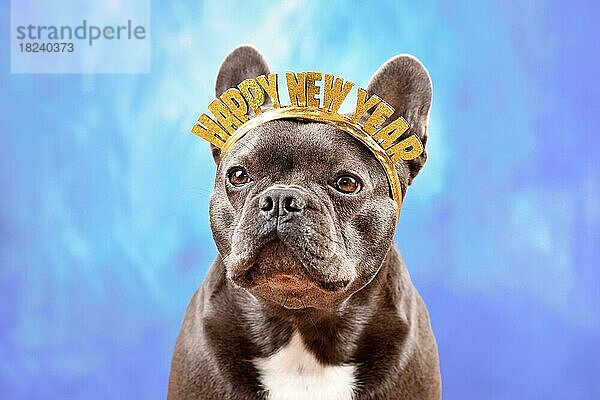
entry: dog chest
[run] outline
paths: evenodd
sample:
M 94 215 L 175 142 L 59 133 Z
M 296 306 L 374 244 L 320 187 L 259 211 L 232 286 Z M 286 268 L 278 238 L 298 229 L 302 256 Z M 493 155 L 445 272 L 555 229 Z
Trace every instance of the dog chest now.
M 355 367 L 351 365 L 330 366 L 321 364 L 305 346 L 299 334 L 295 333 L 288 344 L 269 357 L 255 360 L 254 364 L 259 372 L 262 385 L 268 392 L 268 400 L 352 400 L 355 383 Z

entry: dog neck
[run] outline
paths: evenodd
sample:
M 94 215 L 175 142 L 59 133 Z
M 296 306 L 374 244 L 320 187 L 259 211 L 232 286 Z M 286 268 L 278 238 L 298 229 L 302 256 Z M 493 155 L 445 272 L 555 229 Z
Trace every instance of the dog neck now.
M 408 303 L 405 311 L 403 305 L 412 298 L 412 286 L 409 281 L 408 274 L 396 248 L 392 246 L 377 274 L 371 282 L 348 299 L 336 311 L 327 311 L 313 308 L 289 309 L 275 303 L 256 298 L 244 290 L 234 285 L 223 276 L 223 289 L 239 308 L 241 326 L 257 346 L 260 354 L 270 354 L 290 341 L 294 334 L 298 334 L 308 350 L 312 352 L 319 361 L 328 364 L 340 364 L 353 359 L 361 344 L 361 338 L 368 336 L 371 341 L 378 330 L 390 328 L 390 322 L 399 325 L 393 330 L 397 333 L 407 332 L 410 316 Z M 217 263 L 223 263 L 218 258 Z
M 223 261 L 218 257 L 206 278 L 202 289 L 189 306 L 197 309 L 198 319 L 193 320 L 187 329 L 203 331 L 205 344 L 214 355 L 215 368 L 227 382 L 237 382 L 236 390 L 252 393 L 267 385 L 265 371 L 289 367 L 295 371 L 313 368 L 311 376 L 346 376 L 349 383 L 338 390 L 344 393 L 350 387 L 356 390 L 355 382 L 360 382 L 361 391 L 377 390 L 387 385 L 392 377 L 389 373 L 390 368 L 400 368 L 410 360 L 418 323 L 415 316 L 415 291 L 398 251 L 392 246 L 375 278 L 365 287 L 351 296 L 339 310 L 333 312 L 311 309 L 291 310 L 255 297 L 226 279 Z M 343 396 L 332 396 L 327 400 L 348 398 Z M 291 367 L 287 360 L 297 360 Z M 320 388 L 317 382 L 311 388 Z

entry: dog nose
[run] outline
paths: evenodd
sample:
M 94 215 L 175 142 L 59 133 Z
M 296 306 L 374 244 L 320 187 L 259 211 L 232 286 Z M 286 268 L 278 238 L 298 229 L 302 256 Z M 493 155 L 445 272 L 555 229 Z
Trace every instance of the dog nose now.
M 261 196 L 259 200 L 259 207 L 262 214 L 268 219 L 278 217 L 288 216 L 302 213 L 306 204 L 304 197 L 301 191 L 295 188 L 287 187 L 285 188 L 275 188 L 267 189 Z

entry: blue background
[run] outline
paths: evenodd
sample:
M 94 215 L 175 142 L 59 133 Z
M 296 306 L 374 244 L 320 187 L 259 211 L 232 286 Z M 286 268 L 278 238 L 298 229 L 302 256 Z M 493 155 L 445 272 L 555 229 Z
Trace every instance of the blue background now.
M 512 1 L 431 1 L 354 4 L 338 2 L 289 2 L 273 5 L 268 2 L 152 2 L 152 73 L 147 75 L 10 75 L 8 1 L 2 1 L 0 108 L 0 396 L 4 399 L 156 399 L 165 398 L 171 353 L 185 306 L 215 255 L 206 209 L 215 170 L 207 146 L 188 131 L 213 96 L 214 76 L 223 57 L 239 43 L 252 43 L 264 52 L 273 70 L 320 70 L 345 76 L 363 87 L 380 64 L 397 53 L 413 53 L 429 68 L 434 84 L 428 163 L 409 191 L 396 237 L 414 281 L 427 302 L 440 351 L 445 399 L 600 399 L 600 146 L 597 129 L 600 124 L 598 5 L 594 2 L 566 1 L 516 2 Z

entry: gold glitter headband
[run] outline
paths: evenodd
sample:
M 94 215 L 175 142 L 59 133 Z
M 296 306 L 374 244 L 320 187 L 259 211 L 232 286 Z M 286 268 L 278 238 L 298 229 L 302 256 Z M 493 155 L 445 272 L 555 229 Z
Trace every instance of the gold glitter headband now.
M 214 118 L 204 114 L 199 117 L 197 123 L 192 127 L 192 132 L 221 149 L 222 156 L 238 141 L 253 129 L 269 121 L 284 119 L 299 119 L 327 123 L 346 132 L 366 146 L 373 154 L 383 167 L 389 182 L 392 198 L 397 202 L 396 219 L 398 219 L 402 203 L 403 193 L 395 165 L 399 160 L 412 160 L 422 154 L 423 146 L 418 137 L 413 134 L 395 144 L 397 139 L 408 129 L 408 123 L 401 116 L 384 126 L 385 121 L 395 112 L 392 107 L 376 95 L 368 96 L 366 90 L 358 87 L 355 111 L 350 118 L 337 112 L 355 83 L 328 74 L 324 76 L 322 100 L 318 97 L 322 89 L 316 84 L 323 79 L 323 74 L 319 72 L 286 72 L 286 81 L 290 102 L 289 106 L 282 106 L 279 99 L 277 73 L 262 75 L 254 79 L 246 79 L 235 88 L 228 89 L 218 98 L 212 101 L 208 107 Z M 266 102 L 268 95 L 272 108 L 261 109 Z M 370 115 L 366 114 L 374 108 Z

